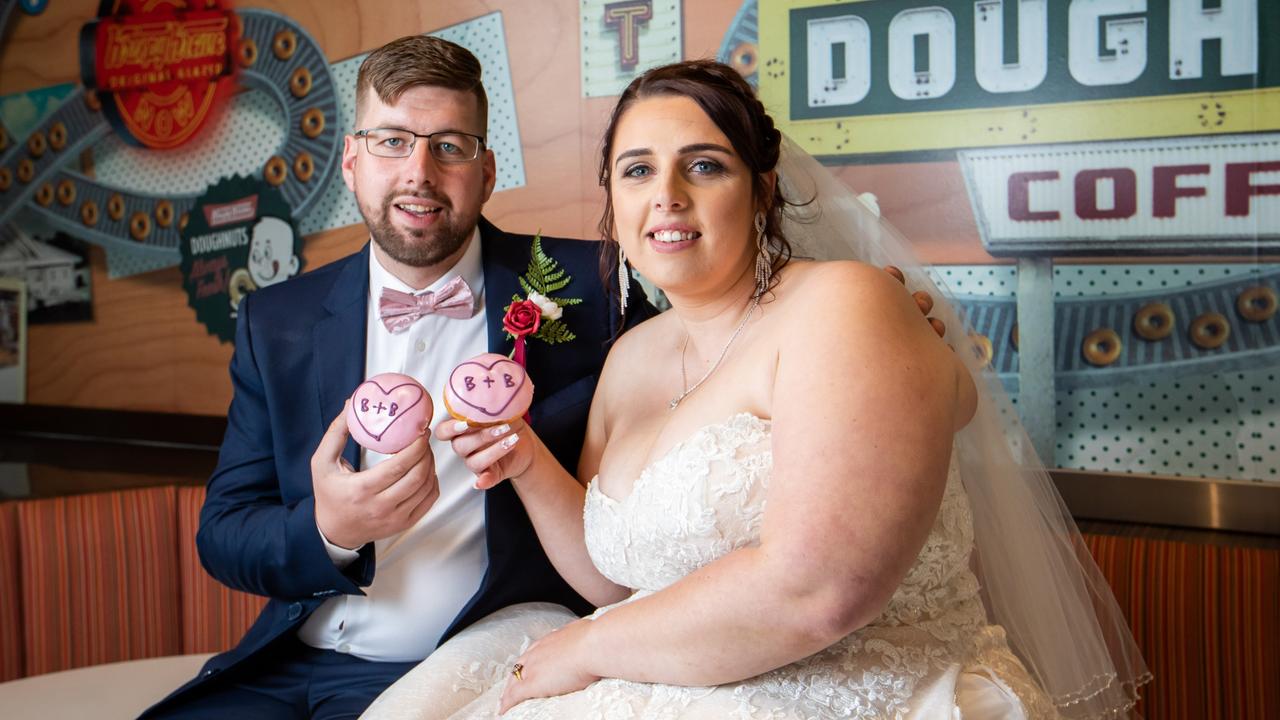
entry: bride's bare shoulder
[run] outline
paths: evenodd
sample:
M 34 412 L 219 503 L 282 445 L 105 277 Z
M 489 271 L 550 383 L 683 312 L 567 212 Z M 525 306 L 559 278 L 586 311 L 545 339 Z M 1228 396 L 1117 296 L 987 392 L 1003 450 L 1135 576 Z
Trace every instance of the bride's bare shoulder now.
M 873 352 L 879 357 L 909 357 L 927 354 L 949 362 L 951 353 L 923 319 L 914 300 L 902 283 L 881 268 L 855 261 L 829 261 L 797 264 L 778 286 L 779 307 L 776 317 L 779 342 L 784 351 L 810 352 L 822 349 L 856 348 L 865 353 Z
M 884 270 L 862 262 L 850 261 L 796 262 L 787 267 L 777 289 L 781 314 L 804 316 L 810 318 L 835 316 L 847 318 L 878 313 L 910 302 L 909 294 L 905 293 L 901 284 Z
M 664 347 L 674 344 L 673 313 L 668 312 L 659 314 L 626 331 L 614 343 L 607 356 L 604 371 L 605 376 L 621 373 L 630 376 L 644 372 L 655 352 L 661 352 Z
M 659 373 L 665 364 L 654 362 L 654 358 L 666 353 L 673 357 L 678 350 L 673 327 L 673 313 L 666 311 L 626 331 L 614 342 L 606 358 L 596 390 L 592 413 L 603 421 L 603 427 L 608 428 L 619 413 L 634 406 L 637 388 L 646 388 L 660 382 Z
M 670 312 L 662 312 L 648 319 L 623 333 L 614 343 L 610 351 L 610 355 L 629 356 L 642 351 L 641 349 L 671 333 L 674 314 Z

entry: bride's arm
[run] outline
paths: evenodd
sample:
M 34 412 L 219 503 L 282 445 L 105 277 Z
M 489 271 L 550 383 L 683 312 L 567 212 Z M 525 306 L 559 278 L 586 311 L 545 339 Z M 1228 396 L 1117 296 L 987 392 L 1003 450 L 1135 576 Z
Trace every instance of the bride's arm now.
M 592 404 L 579 470 L 581 482 L 565 470 L 532 431 L 525 431 L 532 444 L 534 456 L 527 470 L 510 479 L 534 526 L 540 542 L 556 570 L 577 592 L 594 605 L 601 606 L 620 601 L 631 594 L 631 589 L 616 584 L 606 578 L 597 570 L 588 553 L 585 544 L 583 514 L 585 499 L 585 482 L 594 476 L 603 444 L 598 395 Z
M 593 477 L 598 467 L 605 436 L 602 406 L 608 394 L 604 389 L 609 374 L 608 361 L 592 403 L 579 466 L 580 481 L 566 471 L 528 425 L 519 420 L 498 428 L 469 429 L 462 423 L 446 420 L 435 428 L 436 437 L 452 443 L 453 448 L 477 477 L 476 489 L 487 489 L 507 479 L 512 483 L 534 527 L 541 545 L 556 570 L 575 591 L 593 605 L 600 606 L 620 601 L 630 595 L 631 590 L 612 582 L 599 573 L 587 553 L 584 536 L 583 514 L 586 481 Z M 608 357 L 612 359 L 617 351 L 617 345 Z
M 526 679 L 537 680 L 541 665 L 549 672 L 544 685 L 512 683 L 509 702 L 571 686 L 555 678 L 607 677 L 688 685 L 713 685 L 740 680 L 789 663 L 819 651 L 879 616 L 915 559 L 932 527 L 945 485 L 953 432 L 972 415 L 975 398 L 971 380 L 951 351 L 919 319 L 918 310 L 886 274 L 865 265 L 834 263 L 816 268 L 790 290 L 796 294 L 783 327 L 772 401 L 773 466 L 759 546 L 734 551 L 660 592 L 612 610 L 596 620 L 576 623 L 538 643 L 521 659 Z

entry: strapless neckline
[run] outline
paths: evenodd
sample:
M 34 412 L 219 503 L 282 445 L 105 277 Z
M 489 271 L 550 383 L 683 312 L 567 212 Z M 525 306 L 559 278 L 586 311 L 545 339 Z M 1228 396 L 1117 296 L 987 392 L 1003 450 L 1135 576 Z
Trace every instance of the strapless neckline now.
M 767 428 L 771 425 L 771 420 L 760 417 L 748 411 L 739 411 L 722 420 L 710 422 L 698 428 L 676 443 L 641 469 L 629 493 L 621 499 L 612 497 L 599 488 L 599 473 L 593 476 L 587 485 L 587 493 L 596 495 L 612 505 L 622 505 L 635 495 L 644 480 L 651 475 L 652 469 L 706 434 L 741 420 L 751 421 Z

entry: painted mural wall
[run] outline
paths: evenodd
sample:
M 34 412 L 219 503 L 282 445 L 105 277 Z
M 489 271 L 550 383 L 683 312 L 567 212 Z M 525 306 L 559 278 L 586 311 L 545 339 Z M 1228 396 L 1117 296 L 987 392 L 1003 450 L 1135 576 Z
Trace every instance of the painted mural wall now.
M 10 372 L 32 403 L 222 414 L 231 395 L 226 371 L 236 304 L 243 295 L 358 250 L 368 235 L 335 167 L 343 135 L 352 130 L 355 71 L 368 50 L 408 32 L 438 34 L 472 49 L 482 62 L 491 103 L 489 141 L 498 158 L 498 189 L 484 212 L 501 227 L 593 238 L 603 196 L 595 182 L 601 132 L 617 92 L 646 67 L 685 58 L 718 57 L 748 77 L 785 131 L 858 191 L 869 192 L 963 307 L 989 365 L 1026 411 L 1040 406 L 1053 465 L 1107 471 L 1280 481 L 1280 321 L 1275 312 L 1280 279 L 1280 5 L 1264 0 L 534 0 L 430 2 L 114 2 L 4 3 L 0 39 L 0 273 L 26 286 L 23 353 Z M 1053 349 L 1042 363 L 1022 363 L 1019 349 L 1038 342 Z M 68 303 L 59 311 L 30 307 L 36 295 Z

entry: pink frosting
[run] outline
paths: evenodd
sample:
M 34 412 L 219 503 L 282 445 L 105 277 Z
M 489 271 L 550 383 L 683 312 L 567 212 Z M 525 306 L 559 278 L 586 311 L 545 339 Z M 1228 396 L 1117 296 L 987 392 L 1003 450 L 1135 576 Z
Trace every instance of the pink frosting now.
M 458 364 L 451 373 L 444 391 L 447 405 L 453 414 L 476 424 L 489 424 L 503 422 L 519 417 L 527 412 L 533 398 L 533 386 L 522 367 L 505 356 L 492 353 L 486 353 Z
M 347 418 L 348 430 L 357 443 L 366 448 L 384 454 L 394 454 L 410 444 L 428 428 L 433 414 L 433 403 L 423 386 L 412 377 L 397 373 L 382 373 L 368 379 L 358 386 L 352 396 Z

